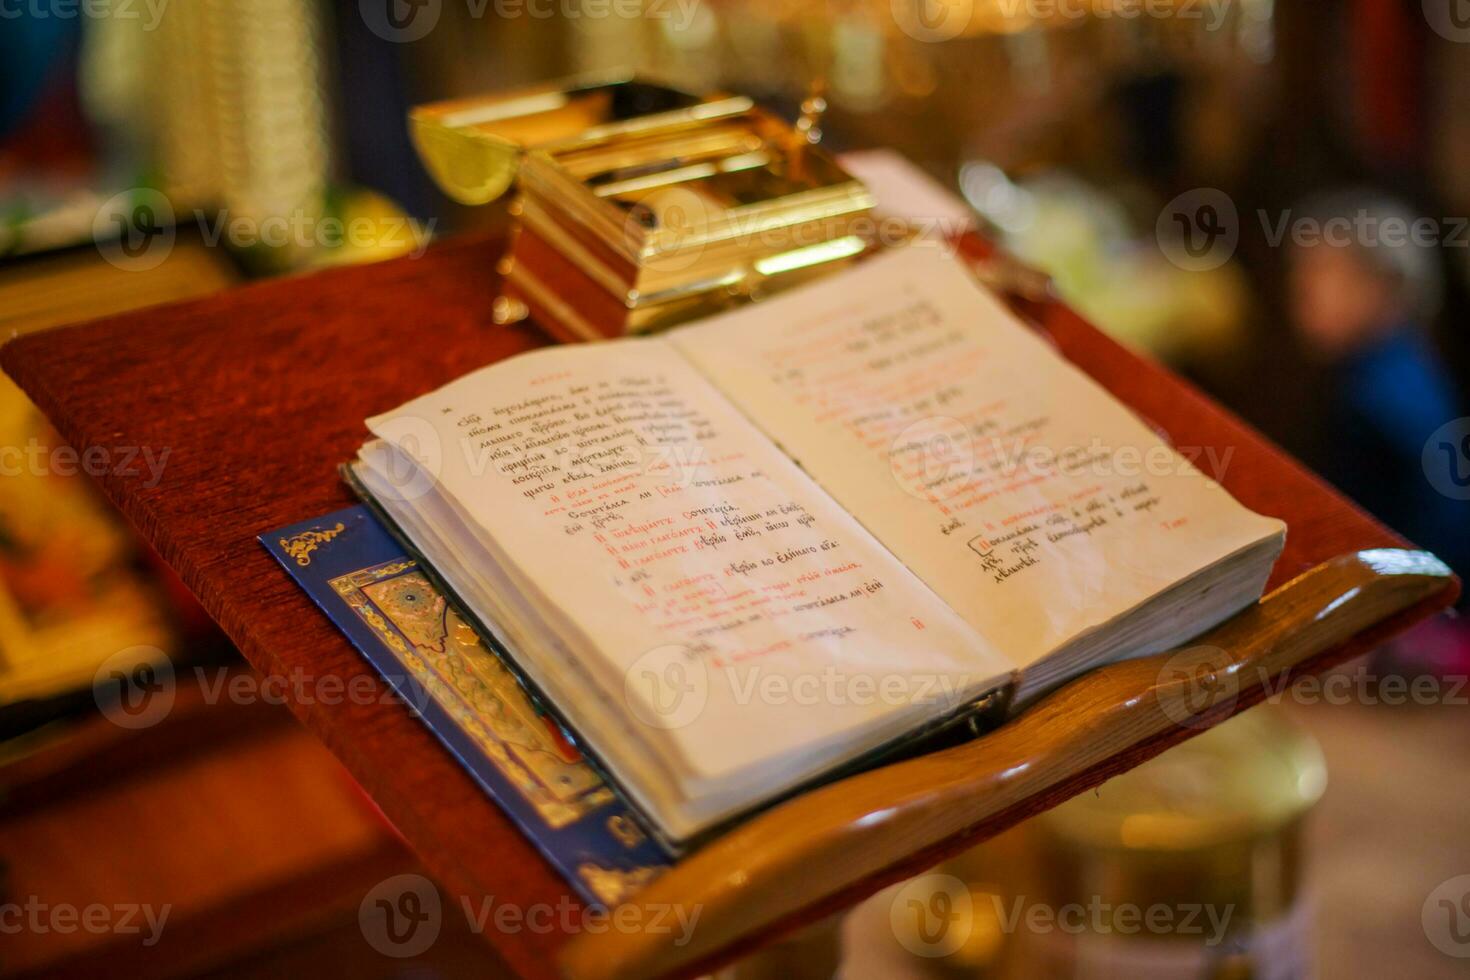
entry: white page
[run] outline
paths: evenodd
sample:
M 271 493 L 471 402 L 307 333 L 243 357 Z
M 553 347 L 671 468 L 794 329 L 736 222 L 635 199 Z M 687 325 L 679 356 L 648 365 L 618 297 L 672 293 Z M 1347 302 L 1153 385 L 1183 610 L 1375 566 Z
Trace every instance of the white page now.
M 764 759 L 801 756 L 812 770 L 844 753 L 853 733 L 876 731 L 916 712 L 936 716 L 968 690 L 1006 676 L 1011 666 L 780 452 L 665 342 L 634 340 L 542 350 L 485 368 L 367 423 L 374 433 L 421 460 L 470 518 L 483 527 L 576 633 L 567 646 L 590 652 L 588 667 L 696 783 L 756 772 Z
M 1281 531 L 1284 525 L 1248 511 L 1170 448 L 1107 392 L 1057 354 L 969 276 L 956 260 L 933 248 L 913 247 L 873 258 L 854 270 L 673 332 L 669 339 L 850 512 L 983 635 L 1024 665 L 1103 624 L 1194 572 Z

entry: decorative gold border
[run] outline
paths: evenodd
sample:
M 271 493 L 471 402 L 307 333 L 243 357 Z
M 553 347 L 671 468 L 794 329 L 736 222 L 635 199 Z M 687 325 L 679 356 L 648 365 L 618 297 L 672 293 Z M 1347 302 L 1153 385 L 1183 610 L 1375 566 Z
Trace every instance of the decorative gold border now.
M 534 808 L 551 829 L 563 828 L 616 798 L 608 787 L 600 783 L 571 802 L 556 798 L 536 775 L 515 759 L 506 742 L 498 736 L 474 703 L 487 700 L 504 702 L 504 695 L 484 683 L 475 668 L 453 643 L 446 643 L 443 651 L 412 646 L 384 617 L 363 588 L 415 570 L 418 564 L 410 558 L 365 568 L 331 579 L 329 585 L 397 656 L 408 672 Z M 492 652 L 480 645 L 478 652 L 496 669 L 505 669 Z
M 633 894 L 644 887 L 666 869 L 658 867 L 640 866 L 630 869 L 610 869 L 585 861 L 577 867 L 578 874 L 600 901 L 611 908 L 620 904 Z
M 322 545 L 332 540 L 344 531 L 344 523 L 338 522 L 334 527 L 327 529 L 311 529 L 286 538 L 279 538 L 279 544 L 283 550 L 298 566 L 305 567 L 310 565 L 312 552 Z

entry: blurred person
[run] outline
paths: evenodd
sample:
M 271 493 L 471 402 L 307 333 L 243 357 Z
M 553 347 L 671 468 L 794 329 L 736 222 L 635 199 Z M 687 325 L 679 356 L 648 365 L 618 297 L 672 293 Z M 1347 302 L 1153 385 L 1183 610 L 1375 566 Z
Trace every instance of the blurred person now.
M 1426 444 L 1442 426 L 1467 416 L 1465 397 L 1429 331 L 1439 312 L 1443 290 L 1438 251 L 1441 228 L 1395 199 L 1369 191 L 1342 191 L 1311 200 L 1300 211 L 1306 234 L 1293 234 L 1288 265 L 1288 299 L 1293 327 L 1309 353 L 1327 372 L 1321 450 L 1313 463 L 1319 472 L 1396 531 L 1445 560 L 1462 578 L 1470 576 L 1470 501 L 1443 491 L 1463 484 L 1470 465 L 1466 450 L 1451 442 L 1452 452 L 1426 452 Z M 1463 623 L 1412 632 L 1397 653 L 1411 647 L 1420 666 L 1440 670 L 1470 666 L 1470 638 Z

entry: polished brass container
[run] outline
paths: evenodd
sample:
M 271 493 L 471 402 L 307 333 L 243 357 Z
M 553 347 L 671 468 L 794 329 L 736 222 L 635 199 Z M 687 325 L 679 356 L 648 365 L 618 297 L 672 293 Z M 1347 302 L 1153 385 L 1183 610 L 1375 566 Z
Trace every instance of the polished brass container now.
M 924 976 L 982 978 L 1072 977 L 1078 980 L 1158 977 L 1245 978 L 1312 976 L 1310 902 L 1304 886 L 1305 819 L 1325 788 L 1325 767 L 1317 744 L 1276 710 L 1263 706 L 1239 716 L 947 863 L 940 871 L 970 894 L 957 949 L 918 963 Z
M 631 76 L 581 78 L 490 96 L 425 105 L 412 110 L 409 124 L 422 159 L 441 187 L 462 204 L 485 204 L 516 188 L 513 212 L 518 218 L 508 253 L 501 263 L 503 287 L 496 306 L 497 319 L 508 323 L 529 314 L 564 340 L 588 340 L 653 330 L 703 316 L 821 273 L 874 248 L 869 190 L 812 142 L 818 131 L 809 118 L 795 126 L 757 107 L 748 98 L 720 93 L 696 95 Z

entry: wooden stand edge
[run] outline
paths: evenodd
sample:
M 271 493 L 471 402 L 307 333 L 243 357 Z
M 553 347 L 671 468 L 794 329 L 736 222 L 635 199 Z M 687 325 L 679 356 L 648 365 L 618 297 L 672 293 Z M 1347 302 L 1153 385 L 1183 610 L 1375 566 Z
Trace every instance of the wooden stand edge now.
M 1126 753 L 1134 765 L 1255 703 L 1321 655 L 1347 646 L 1430 606 L 1449 605 L 1459 588 L 1448 568 L 1427 552 L 1379 548 L 1340 556 L 1296 578 L 1182 650 L 1103 667 L 1072 682 L 990 735 L 967 744 L 856 776 L 794 799 L 742 825 L 684 860 L 631 900 L 648 911 L 677 906 L 687 915 L 698 909 L 697 926 L 681 946 L 679 931 L 611 931 L 574 937 L 560 952 L 561 971 L 575 980 L 616 980 L 690 974 L 727 958 L 743 944 L 778 924 L 784 930 L 813 917 L 803 914 L 840 895 L 851 901 L 897 877 L 890 871 L 957 838 L 973 839 L 978 827 L 991 834 L 1043 807 L 1026 805 L 1048 797 L 1051 805 L 1124 767 L 1115 762 Z

